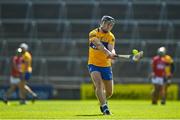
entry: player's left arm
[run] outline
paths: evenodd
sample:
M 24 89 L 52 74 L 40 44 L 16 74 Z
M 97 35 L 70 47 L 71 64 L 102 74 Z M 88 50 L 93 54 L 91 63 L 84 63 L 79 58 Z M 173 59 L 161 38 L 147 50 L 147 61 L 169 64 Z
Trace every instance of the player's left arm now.
M 116 52 L 114 48 L 114 45 L 110 44 L 108 44 L 108 47 L 109 51 L 110 51 L 114 54 L 116 55 Z
M 116 54 L 116 52 L 114 48 L 114 44 L 108 44 L 108 48 L 110 52 L 111 50 L 111 54 L 112 52 L 115 56 Z M 112 59 L 111 58 L 111 63 L 112 63 L 116 62 L 113 60 L 116 58 Z
M 112 38 L 109 42 L 108 47 L 109 52 L 110 51 L 115 55 L 123 59 L 131 59 L 131 55 L 117 55 L 114 47 L 115 45 L 115 37 L 113 35 Z
M 111 40 L 109 41 L 108 46 L 107 46 L 109 51 L 115 55 L 116 55 L 115 46 L 115 39 L 114 35 L 113 35 Z

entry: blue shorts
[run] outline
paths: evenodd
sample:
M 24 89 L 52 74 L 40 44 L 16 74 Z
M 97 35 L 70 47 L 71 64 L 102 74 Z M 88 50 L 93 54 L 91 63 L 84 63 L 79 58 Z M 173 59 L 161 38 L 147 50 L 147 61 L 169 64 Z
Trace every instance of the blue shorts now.
M 100 67 L 90 64 L 88 65 L 88 69 L 90 73 L 94 71 L 96 71 L 100 72 L 101 76 L 103 80 L 112 80 L 112 75 L 113 77 L 112 72 L 112 68 L 110 67 Z
M 24 80 L 29 80 L 31 78 L 31 74 L 33 74 L 29 72 L 25 72 L 24 77 L 23 75 L 21 79 Z

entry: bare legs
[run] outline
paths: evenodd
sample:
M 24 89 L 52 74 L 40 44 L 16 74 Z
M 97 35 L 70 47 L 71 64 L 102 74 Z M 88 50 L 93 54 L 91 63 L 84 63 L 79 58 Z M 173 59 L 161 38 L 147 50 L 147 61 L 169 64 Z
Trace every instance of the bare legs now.
M 154 88 L 152 92 L 152 104 L 157 104 L 158 102 L 159 97 L 164 98 L 165 96 L 165 90 L 163 85 L 160 85 L 154 84 Z
M 103 114 L 107 114 L 108 116 L 110 114 L 107 104 L 107 99 L 111 97 L 113 93 L 113 80 L 103 80 L 100 73 L 96 71 L 95 71 L 91 73 L 91 77 L 93 81 L 93 83 L 95 87 L 95 92 L 96 96 L 99 101 L 101 106 L 100 107 L 102 113 L 103 111 Z

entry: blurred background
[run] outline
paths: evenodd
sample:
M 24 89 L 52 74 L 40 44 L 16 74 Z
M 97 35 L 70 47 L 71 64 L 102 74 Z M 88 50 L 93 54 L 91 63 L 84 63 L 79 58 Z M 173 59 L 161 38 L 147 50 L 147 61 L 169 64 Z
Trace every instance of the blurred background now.
M 91 82 L 87 68 L 88 44 L 88 33 L 99 25 L 99 21 L 103 15 L 110 15 L 116 19 L 116 24 L 113 29 L 116 39 L 116 44 L 115 48 L 117 53 L 128 54 L 135 48 L 144 51 L 145 55 L 141 62 L 137 63 L 132 63 L 128 61 L 116 61 L 113 67 L 113 72 L 115 84 L 128 85 L 139 85 L 144 86 L 151 83 L 148 77 L 151 71 L 151 58 L 156 55 L 157 49 L 162 46 L 166 47 L 168 51 L 167 53 L 173 57 L 176 69 L 173 78 L 173 82 L 176 86 L 176 99 L 180 99 L 179 95 L 180 71 L 180 1 L 178 0 L 0 0 L 0 97 L 3 95 L 4 91 L 9 85 L 10 65 L 10 59 L 14 54 L 16 49 L 20 43 L 24 42 L 28 44 L 33 58 L 33 73 L 32 78 L 29 82 L 29 85 L 39 94 L 41 99 L 79 99 L 86 98 L 83 89 L 87 89 L 84 84 Z M 119 88 L 123 91 L 130 88 L 127 86 L 126 89 Z M 141 93 L 144 89 L 144 88 L 140 89 Z M 134 88 L 138 90 L 138 86 Z M 90 93 L 94 91 L 86 91 Z

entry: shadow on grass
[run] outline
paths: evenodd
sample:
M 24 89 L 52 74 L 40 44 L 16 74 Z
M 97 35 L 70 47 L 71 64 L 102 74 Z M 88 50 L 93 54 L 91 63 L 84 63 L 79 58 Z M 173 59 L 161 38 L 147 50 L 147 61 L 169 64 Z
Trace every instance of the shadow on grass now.
M 75 115 L 78 116 L 88 116 L 86 117 L 93 116 L 103 116 L 103 114 L 83 114 L 85 115 L 81 114 L 83 115 Z

